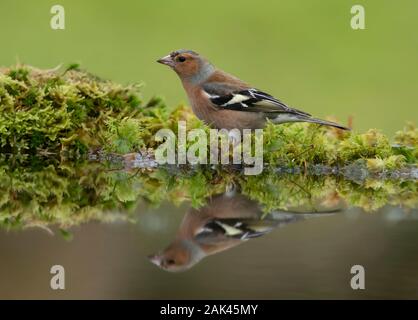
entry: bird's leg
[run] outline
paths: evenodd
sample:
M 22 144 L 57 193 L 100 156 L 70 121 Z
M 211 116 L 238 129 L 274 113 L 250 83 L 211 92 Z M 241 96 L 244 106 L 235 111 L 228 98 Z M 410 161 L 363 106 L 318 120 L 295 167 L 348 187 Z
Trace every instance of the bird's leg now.
M 235 196 L 237 192 L 237 188 L 233 181 L 232 181 L 228 183 L 225 188 L 225 196 L 230 197 L 231 197 Z
M 228 133 L 228 138 L 232 146 L 232 147 L 236 147 L 237 145 L 241 143 L 241 133 L 237 130 L 230 130 Z

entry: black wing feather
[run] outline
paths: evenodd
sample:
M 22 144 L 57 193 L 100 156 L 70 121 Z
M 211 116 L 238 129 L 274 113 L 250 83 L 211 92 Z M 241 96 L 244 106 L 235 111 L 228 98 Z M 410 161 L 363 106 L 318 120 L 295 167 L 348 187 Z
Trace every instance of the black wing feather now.
M 288 113 L 297 114 L 310 117 L 310 114 L 290 107 L 281 101 L 266 93 L 255 89 L 248 89 L 244 90 L 240 90 L 225 94 L 216 94 L 215 90 L 209 90 L 206 92 L 210 95 L 209 100 L 218 107 L 232 110 L 252 112 L 281 113 Z
M 245 220 L 230 218 L 225 219 L 215 219 L 210 221 L 204 226 L 204 230 L 197 235 L 196 238 L 197 240 L 220 239 L 231 238 L 243 240 L 258 237 L 270 232 L 277 223 L 278 222 L 273 221 L 269 221 L 251 220 Z M 256 230 L 252 228 L 252 225 L 256 225 L 264 222 L 265 227 L 264 230 Z M 225 229 L 227 226 L 236 230 L 236 234 L 229 234 L 227 230 Z

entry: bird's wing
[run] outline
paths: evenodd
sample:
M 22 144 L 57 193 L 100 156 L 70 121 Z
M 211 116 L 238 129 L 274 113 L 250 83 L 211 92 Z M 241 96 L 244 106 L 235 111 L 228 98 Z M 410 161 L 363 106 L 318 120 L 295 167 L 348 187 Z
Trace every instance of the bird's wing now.
M 254 88 L 245 89 L 237 88 L 232 85 L 219 84 L 215 83 L 210 83 L 203 85 L 203 89 L 208 95 L 210 100 L 216 107 L 226 109 L 239 111 L 254 112 L 279 113 L 289 113 L 309 117 L 311 114 L 290 107 L 281 101 L 266 93 Z
M 215 219 L 208 222 L 200 231 L 196 236 L 196 240 L 206 243 L 212 243 L 225 241 L 225 239 L 229 239 L 246 240 L 264 235 L 272 230 L 277 223 L 275 221 L 246 219 L 242 220 L 238 219 Z

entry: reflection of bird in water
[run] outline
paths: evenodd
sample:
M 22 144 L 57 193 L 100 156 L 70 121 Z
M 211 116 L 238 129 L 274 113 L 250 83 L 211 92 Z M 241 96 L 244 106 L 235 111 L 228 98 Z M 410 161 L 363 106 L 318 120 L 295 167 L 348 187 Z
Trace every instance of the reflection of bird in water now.
M 161 268 L 168 271 L 183 271 L 189 269 L 205 257 L 234 247 L 250 239 L 264 235 L 278 227 L 309 218 L 327 215 L 323 213 L 294 213 L 282 211 L 275 211 L 263 217 L 263 213 L 258 203 L 241 194 L 232 192 L 219 195 L 210 198 L 205 206 L 199 209 L 190 209 L 185 215 L 173 242 L 163 252 L 149 257 L 150 261 Z

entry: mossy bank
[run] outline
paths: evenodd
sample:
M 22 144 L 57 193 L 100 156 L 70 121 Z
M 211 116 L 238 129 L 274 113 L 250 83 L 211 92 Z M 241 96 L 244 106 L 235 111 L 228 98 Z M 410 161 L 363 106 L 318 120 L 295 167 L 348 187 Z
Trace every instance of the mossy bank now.
M 176 131 L 178 120 L 186 120 L 188 129 L 201 128 L 208 130 L 206 126 L 196 118 L 186 106 L 169 107 L 158 97 L 144 103 L 140 95 L 141 86 L 137 84 L 123 85 L 102 79 L 87 72 L 79 70 L 77 65 L 49 70 L 42 70 L 24 65 L 0 69 L 0 152 L 26 157 L 32 155 L 46 154 L 76 157 L 85 154 L 90 150 L 104 149 L 105 151 L 122 154 L 156 147 L 155 134 L 160 128 L 169 128 Z M 264 131 L 264 162 L 274 166 L 297 166 L 309 164 L 340 165 L 360 160 L 366 161 L 369 167 L 376 170 L 399 168 L 408 164 L 416 165 L 418 157 L 418 129 L 411 124 L 397 133 L 392 140 L 374 128 L 365 133 L 347 133 L 333 128 L 303 123 L 279 125 L 268 124 Z
M 264 211 L 301 207 L 310 208 L 319 204 L 326 207 L 337 205 L 356 206 L 372 211 L 389 204 L 415 209 L 418 204 L 418 183 L 416 167 L 418 155 L 418 130 L 411 123 L 390 139 L 374 128 L 364 133 L 351 133 L 304 123 L 277 125 L 268 124 L 264 131 L 264 159 L 267 166 L 261 175 L 246 176 L 235 166 L 159 167 L 154 165 L 152 152 L 158 145 L 153 136 L 159 129 L 168 128 L 176 132 L 178 121 L 186 121 L 188 129 L 200 128 L 210 130 L 195 117 L 187 106 L 168 107 L 159 97 L 144 102 L 140 95 L 140 85 L 122 85 L 104 80 L 79 69 L 74 65 L 64 69 L 41 70 L 21 65 L 0 70 L 0 227 L 43 226 L 56 224 L 64 228 L 90 220 L 111 221 L 115 219 L 133 219 L 131 213 L 141 203 L 157 206 L 165 200 L 177 204 L 188 201 L 195 207 L 202 206 L 210 196 L 224 192 L 232 186 L 262 205 Z

